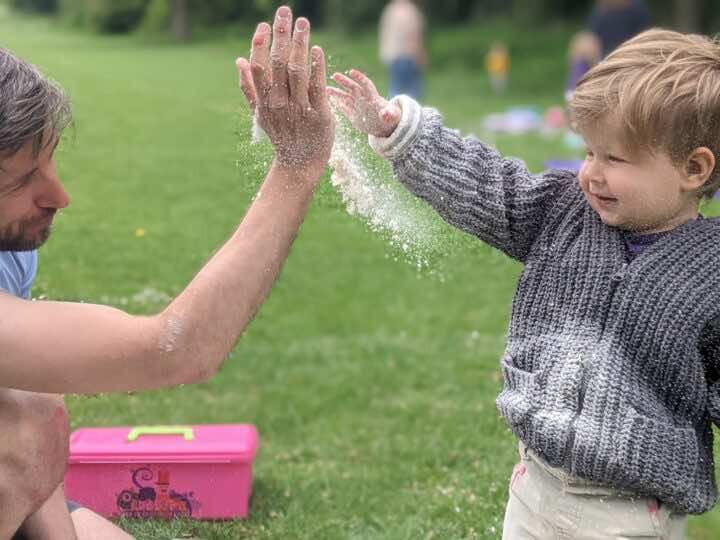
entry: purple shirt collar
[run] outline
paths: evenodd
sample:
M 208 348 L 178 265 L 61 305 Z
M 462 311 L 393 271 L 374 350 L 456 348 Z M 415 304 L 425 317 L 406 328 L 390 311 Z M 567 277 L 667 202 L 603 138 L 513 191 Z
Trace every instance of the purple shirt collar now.
M 665 237 L 671 234 L 673 230 L 656 233 L 651 233 L 647 234 L 627 232 L 623 233 L 623 238 L 625 243 L 627 260 L 630 262 L 644 251 L 648 247 Z M 703 219 L 703 216 L 699 214 L 698 219 Z

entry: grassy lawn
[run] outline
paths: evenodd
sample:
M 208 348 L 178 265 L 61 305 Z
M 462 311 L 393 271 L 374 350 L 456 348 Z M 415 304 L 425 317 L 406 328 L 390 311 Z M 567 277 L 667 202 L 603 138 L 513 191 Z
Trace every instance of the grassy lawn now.
M 275 290 L 217 377 L 207 384 L 129 395 L 69 396 L 73 426 L 249 422 L 257 425 L 262 436 L 250 516 L 246 521 L 226 523 L 128 522 L 123 524 L 140 539 L 168 539 L 188 532 L 207 539 L 447 539 L 500 538 L 509 476 L 516 457 L 515 440 L 495 410 L 494 400 L 502 384 L 498 364 L 519 266 L 446 225 L 439 225 L 438 244 L 428 255 L 432 269 L 418 272 L 394 247 L 344 210 L 339 195 L 326 182 L 318 195 Z M 248 116 L 235 80 L 234 57 L 247 51 L 251 33 L 245 28 L 186 46 L 77 34 L 45 20 L 0 18 L 4 46 L 31 60 L 64 85 L 75 101 L 75 131 L 59 151 L 59 166 L 74 202 L 58 219 L 54 235 L 42 252 L 35 296 L 112 304 L 134 313 L 154 313 L 179 292 L 240 220 L 272 157 L 267 147 L 250 145 Z M 546 106 L 560 103 L 564 81 L 564 44 L 573 29 L 554 27 L 542 35 L 500 24 L 435 31 L 432 36 L 432 64 L 426 101 L 444 111 L 448 125 L 479 133 L 482 115 L 515 104 Z M 333 69 L 364 68 L 385 88 L 385 74 L 377 62 L 374 35 L 317 34 L 315 41 L 327 47 Z M 485 45 L 498 36 L 508 36 L 514 55 L 510 94 L 493 97 L 481 69 Z M 501 150 L 524 159 L 537 171 L 547 158 L 577 156 L 558 137 L 527 136 L 494 139 Z M 691 520 L 691 540 L 709 540 L 720 535 L 720 509 Z M 388 169 L 380 166 L 378 174 L 389 177 Z

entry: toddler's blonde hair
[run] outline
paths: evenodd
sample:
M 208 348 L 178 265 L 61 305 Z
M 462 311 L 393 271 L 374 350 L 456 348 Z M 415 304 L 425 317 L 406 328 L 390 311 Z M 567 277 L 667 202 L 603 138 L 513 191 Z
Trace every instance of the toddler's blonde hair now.
M 584 75 L 579 81 L 569 104 L 571 121 L 574 129 L 581 132 L 610 119 L 619 122 L 625 145 L 629 151 L 665 152 L 677 166 L 682 165 L 696 147 L 707 147 L 715 155 L 716 165 L 705 185 L 698 190 L 698 197 L 711 198 L 720 187 L 720 41 L 703 36 L 660 29 L 652 29 L 644 32 L 624 43 Z

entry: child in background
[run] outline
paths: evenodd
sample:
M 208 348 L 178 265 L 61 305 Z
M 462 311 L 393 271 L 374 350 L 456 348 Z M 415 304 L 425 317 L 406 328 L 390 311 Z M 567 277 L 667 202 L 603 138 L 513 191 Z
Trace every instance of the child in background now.
M 486 67 L 491 85 L 492 89 L 496 94 L 500 94 L 504 93 L 507 87 L 510 64 L 510 58 L 508 49 L 506 45 L 499 41 L 492 42 L 492 44 L 486 56 Z
M 596 64 L 600 61 L 602 52 L 601 44 L 596 35 L 588 31 L 581 31 L 576 34 L 571 41 L 569 48 L 569 72 L 565 96 L 566 102 L 569 103 L 572 97 L 572 94 L 580 78 Z
M 716 502 L 712 425 L 720 422 L 720 220 L 700 216 L 700 201 L 712 197 L 720 185 L 720 43 L 705 37 L 652 29 L 626 42 L 581 78 L 569 104 L 573 126 L 585 139 L 588 153 L 578 174 L 558 169 L 532 175 L 521 161 L 504 157 L 491 147 L 444 127 L 439 113 L 402 95 L 388 103 L 378 95 L 372 82 L 358 71 L 333 76 L 342 89 L 327 90 L 356 128 L 369 134 L 372 147 L 391 161 L 397 177 L 418 196 L 430 203 L 449 223 L 476 236 L 524 264 L 513 303 L 502 368 L 505 386 L 497 399 L 497 408 L 519 440 L 521 459 L 512 474 L 503 539 L 614 538 L 638 537 L 676 540 L 684 538 L 687 515 L 708 512 Z

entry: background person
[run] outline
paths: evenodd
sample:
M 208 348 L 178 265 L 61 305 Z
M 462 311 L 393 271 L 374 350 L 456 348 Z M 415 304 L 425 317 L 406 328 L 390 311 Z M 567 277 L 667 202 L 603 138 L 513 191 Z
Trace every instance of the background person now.
M 602 46 L 602 57 L 606 56 L 620 44 L 650 27 L 651 17 L 644 0 L 598 0 L 590 16 L 589 23 L 590 30 L 600 39 Z
M 501 94 L 505 92 L 507 88 L 510 66 L 510 56 L 508 48 L 506 44 L 500 41 L 494 41 L 486 55 L 486 68 L 493 91 L 497 94 Z
M 570 42 L 568 54 L 569 69 L 565 95 L 566 103 L 570 101 L 574 90 L 580 78 L 602 59 L 602 46 L 598 38 L 594 33 L 585 30 L 577 33 Z
M 390 97 L 403 94 L 419 99 L 423 93 L 423 71 L 427 66 L 427 55 L 424 42 L 425 24 L 425 19 L 421 11 L 412 0 L 392 0 L 384 7 L 380 20 L 379 35 L 380 57 L 383 63 L 388 66 L 390 79 L 389 90 Z

